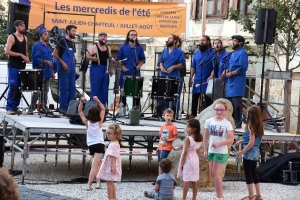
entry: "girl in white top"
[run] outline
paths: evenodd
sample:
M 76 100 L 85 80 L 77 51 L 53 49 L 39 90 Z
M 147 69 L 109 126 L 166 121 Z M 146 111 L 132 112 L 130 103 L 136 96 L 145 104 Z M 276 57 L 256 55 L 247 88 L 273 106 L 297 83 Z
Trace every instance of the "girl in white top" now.
M 81 119 L 85 125 L 87 130 L 87 144 L 89 148 L 90 155 L 92 155 L 93 159 L 90 172 L 87 186 L 86 190 L 90 191 L 92 189 L 91 185 L 100 168 L 101 164 L 101 160 L 102 154 L 106 153 L 105 152 L 104 139 L 102 130 L 102 126 L 105 113 L 105 109 L 104 105 L 100 102 L 97 96 L 92 97 L 96 103 L 97 102 L 98 106 L 92 106 L 89 108 L 87 118 L 85 116 L 82 110 L 84 100 L 85 101 L 86 101 L 85 97 L 81 97 L 80 103 L 78 107 L 78 112 L 80 116 Z M 96 178 L 96 189 L 100 189 L 101 188 L 100 183 L 100 178 Z
M 220 100 L 215 106 L 216 115 L 211 118 L 206 120 L 205 125 L 203 145 L 204 145 L 204 157 L 208 159 L 211 175 L 213 177 L 214 185 L 216 189 L 217 197 L 210 198 L 210 200 L 224 200 L 223 192 L 222 187 L 222 182 L 221 171 L 224 163 L 226 163 L 228 158 L 228 149 L 227 145 L 232 144 L 234 139 L 233 129 L 231 123 L 224 118 L 227 108 L 226 102 Z M 209 148 L 208 146 L 209 143 Z

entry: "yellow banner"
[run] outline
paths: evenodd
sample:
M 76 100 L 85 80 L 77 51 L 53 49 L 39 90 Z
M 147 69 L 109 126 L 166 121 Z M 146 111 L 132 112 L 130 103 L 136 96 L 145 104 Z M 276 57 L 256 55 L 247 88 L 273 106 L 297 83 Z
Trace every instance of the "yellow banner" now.
M 50 31 L 54 25 L 64 29 L 67 25 L 73 25 L 77 26 L 77 31 L 81 33 L 94 33 L 94 24 L 96 34 L 101 31 L 105 31 L 109 34 L 122 35 L 126 35 L 129 30 L 133 29 L 137 30 L 139 36 L 160 36 L 165 37 L 172 33 L 182 37 L 186 37 L 186 4 L 182 3 L 158 3 L 109 1 L 85 0 L 59 0 L 55 1 L 51 0 L 31 0 L 31 7 L 29 19 L 29 29 L 35 29 L 45 21 L 45 27 Z

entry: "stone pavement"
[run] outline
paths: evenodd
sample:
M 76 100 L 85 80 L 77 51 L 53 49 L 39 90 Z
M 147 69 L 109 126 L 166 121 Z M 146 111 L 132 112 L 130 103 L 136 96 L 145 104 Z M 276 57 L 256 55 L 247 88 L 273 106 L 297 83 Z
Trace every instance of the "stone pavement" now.
M 80 200 L 80 199 L 68 197 L 69 196 L 63 196 L 55 194 L 42 191 L 33 189 L 30 189 L 25 187 L 19 186 L 18 188 L 19 190 L 20 200 Z

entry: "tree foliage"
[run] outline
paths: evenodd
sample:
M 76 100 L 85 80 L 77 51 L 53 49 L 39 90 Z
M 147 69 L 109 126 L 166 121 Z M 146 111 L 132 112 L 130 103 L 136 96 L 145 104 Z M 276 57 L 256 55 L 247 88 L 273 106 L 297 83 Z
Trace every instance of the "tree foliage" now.
M 258 8 L 273 8 L 277 11 L 276 32 L 274 49 L 268 46 L 267 56 L 269 56 L 273 58 L 277 66 L 281 68 L 279 61 L 279 56 L 284 56 L 285 60 L 285 64 L 284 69 L 287 71 L 292 71 L 295 69 L 300 67 L 300 62 L 296 65 L 292 67 L 291 63 L 298 54 L 300 49 L 299 40 L 300 42 L 300 0 L 255 0 L 257 1 L 249 0 L 244 0 L 245 4 L 251 5 L 252 15 L 240 15 L 238 10 L 230 9 L 229 14 L 229 19 L 237 22 L 242 25 L 242 31 L 248 32 L 254 36 L 255 34 L 255 23 L 257 16 L 257 12 Z M 259 47 L 259 54 L 262 54 L 260 44 Z
M 6 9 L 8 5 L 7 1 L 6 3 L 4 3 L 0 4 L 0 44 L 0 60 L 7 60 L 9 56 L 5 55 L 5 47 L 7 39 L 9 34 L 7 32 L 7 11 Z M 34 36 L 29 35 L 29 34 L 27 35 L 28 39 L 28 47 L 30 62 L 31 60 L 31 50 L 33 45 L 38 39 L 38 35 L 36 30 L 31 30 Z

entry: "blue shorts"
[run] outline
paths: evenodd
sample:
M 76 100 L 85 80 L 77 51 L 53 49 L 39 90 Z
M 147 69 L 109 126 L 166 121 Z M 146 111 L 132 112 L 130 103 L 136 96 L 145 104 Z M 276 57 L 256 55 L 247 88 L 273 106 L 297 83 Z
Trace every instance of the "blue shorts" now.
M 243 158 L 248 159 L 246 160 L 250 160 L 257 161 L 259 159 L 260 151 L 258 147 L 259 146 L 253 146 L 253 147 L 244 154 L 243 153 Z
M 170 152 L 171 151 L 163 150 L 159 150 L 158 153 L 158 165 L 162 159 L 167 158 Z

